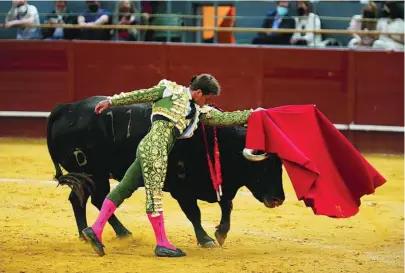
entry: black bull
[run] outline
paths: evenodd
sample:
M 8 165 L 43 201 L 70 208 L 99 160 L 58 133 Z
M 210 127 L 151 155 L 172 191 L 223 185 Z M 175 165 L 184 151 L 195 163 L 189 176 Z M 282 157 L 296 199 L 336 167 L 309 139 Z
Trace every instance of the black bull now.
M 80 237 L 83 229 L 87 227 L 86 204 L 90 195 L 93 205 L 99 209 L 110 190 L 109 177 L 120 181 L 135 157 L 138 144 L 147 133 L 150 127 L 151 104 L 112 107 L 101 115 L 94 114 L 94 106 L 105 97 L 92 97 L 72 104 L 61 104 L 54 109 L 48 119 L 47 134 L 48 149 L 56 169 L 56 179 L 60 184 L 72 187 L 69 199 L 72 205 Z M 230 218 L 232 207 L 232 201 L 240 188 L 246 186 L 257 200 L 261 202 L 267 207 L 275 207 L 281 205 L 285 198 L 282 183 L 282 169 L 281 160 L 274 154 L 259 162 L 247 160 L 242 153 L 245 144 L 246 128 L 239 126 L 217 128 L 219 150 L 220 150 L 223 181 L 222 185 L 223 195 L 219 203 L 211 180 L 201 126 L 191 139 L 177 141 L 169 157 L 169 164 L 164 190 L 177 200 L 182 210 L 193 225 L 198 243 L 205 247 L 215 247 L 214 240 L 208 236 L 201 224 L 201 214 L 196 200 L 201 200 L 211 203 L 218 202 L 222 212 L 221 220 L 214 235 L 222 246 L 230 228 Z M 132 234 L 122 224 L 114 214 L 109 221 L 118 237 Z M 210 154 L 213 155 L 213 128 L 206 125 L 206 132 Z M 63 176 L 60 165 L 69 173 Z

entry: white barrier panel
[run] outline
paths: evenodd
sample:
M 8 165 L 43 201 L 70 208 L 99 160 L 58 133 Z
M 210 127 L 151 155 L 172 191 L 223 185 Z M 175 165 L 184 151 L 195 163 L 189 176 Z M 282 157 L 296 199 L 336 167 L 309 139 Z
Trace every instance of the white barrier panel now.
M 349 126 L 349 130 L 354 131 L 371 131 L 390 132 L 400 132 L 404 133 L 405 132 L 404 127 L 398 126 L 392 126 L 372 125 L 364 125 L 354 124 L 350 124 Z
M 0 117 L 40 117 L 47 118 L 50 114 L 50 112 L 42 112 L 24 111 L 0 111 Z
M 375 131 L 382 132 L 396 132 L 405 133 L 405 127 L 399 126 L 394 126 L 372 125 L 363 125 L 351 123 L 352 124 L 334 124 L 338 130 L 347 131 L 371 131 L 377 132 Z M 0 117 L 17 117 L 28 118 L 26 117 L 33 118 L 47 118 L 50 114 L 50 112 L 44 112 L 24 111 L 0 111 Z

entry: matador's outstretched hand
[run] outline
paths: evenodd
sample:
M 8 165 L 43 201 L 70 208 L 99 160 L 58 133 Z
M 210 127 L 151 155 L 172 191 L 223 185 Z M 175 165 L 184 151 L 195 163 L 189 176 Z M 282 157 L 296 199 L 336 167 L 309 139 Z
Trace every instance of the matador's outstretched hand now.
M 100 102 L 96 105 L 95 110 L 96 115 L 101 113 L 107 109 L 111 106 L 111 104 L 110 100 L 104 100 Z
M 266 109 L 260 107 L 256 108 L 253 112 L 262 111 L 264 110 L 265 112 Z

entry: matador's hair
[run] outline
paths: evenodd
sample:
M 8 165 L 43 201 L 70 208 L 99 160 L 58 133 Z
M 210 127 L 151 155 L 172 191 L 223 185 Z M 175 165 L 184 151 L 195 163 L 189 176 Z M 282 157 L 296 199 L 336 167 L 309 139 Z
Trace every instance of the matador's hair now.
M 193 76 L 190 83 L 190 89 L 193 91 L 198 90 L 200 89 L 204 95 L 210 95 L 208 94 L 216 95 L 214 96 L 220 95 L 220 86 L 218 82 L 212 75 L 208 74 L 201 74 L 199 75 Z

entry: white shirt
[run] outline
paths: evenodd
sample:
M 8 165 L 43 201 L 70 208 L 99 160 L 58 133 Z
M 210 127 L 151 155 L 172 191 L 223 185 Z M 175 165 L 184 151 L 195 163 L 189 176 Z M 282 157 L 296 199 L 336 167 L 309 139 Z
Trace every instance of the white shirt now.
M 404 20 L 403 20 L 399 18 L 390 22 L 389 20 L 385 22 L 381 22 L 379 26 L 380 30 L 386 32 L 398 32 L 403 33 L 404 31 Z M 403 44 L 398 43 L 385 34 L 381 34 L 379 38 L 379 40 L 388 44 L 393 47 L 399 49 L 401 49 L 405 48 Z M 401 35 L 393 35 L 397 40 L 401 39 Z
M 310 32 L 302 33 L 299 31 L 303 29 L 308 30 L 320 30 L 321 28 L 321 22 L 318 16 L 319 15 L 317 15 L 313 13 L 309 13 L 308 16 L 299 17 L 295 17 L 296 25 L 296 29 L 297 31 L 293 34 L 292 39 L 305 39 L 307 42 L 309 46 L 320 46 L 322 39 L 320 34 L 315 34 Z M 300 34 L 304 34 L 303 36 Z
M 33 16 L 34 18 L 34 24 L 39 26 L 40 22 L 39 15 L 38 11 L 36 7 L 32 5 L 27 4 L 16 8 L 14 7 L 9 11 L 8 16 L 9 20 L 22 20 L 27 19 Z M 19 27 L 17 30 L 17 39 L 31 39 L 40 38 L 40 33 L 39 29 L 35 28 L 25 28 Z
M 56 28 L 53 35 L 54 38 L 62 38 L 63 40 L 64 34 L 64 29 L 62 28 Z M 63 20 L 63 16 L 59 14 L 58 13 L 57 19 L 59 20 Z
M 348 45 L 350 47 L 354 47 L 359 46 L 355 44 L 361 42 L 362 42 L 363 46 L 369 46 L 371 47 L 376 39 L 374 36 L 364 35 L 361 36 L 357 34 L 353 34 L 354 39 L 351 40 Z M 352 19 L 348 28 L 348 30 L 355 31 L 361 31 L 362 29 L 362 23 L 361 21 L 363 17 L 362 15 L 353 15 Z M 378 22 L 376 28 L 378 31 L 379 24 Z M 362 30 L 364 31 L 368 31 L 368 29 L 366 28 Z
M 196 110 L 194 116 L 191 121 L 189 126 L 187 127 L 179 138 L 181 139 L 184 138 L 189 138 L 193 136 L 195 129 L 196 127 L 197 129 L 197 124 L 199 120 L 200 108 L 195 102 L 194 105 Z M 187 106 L 186 112 L 186 116 L 189 115 L 192 109 L 191 108 L 191 103 L 192 98 L 190 89 L 188 88 L 187 87 L 187 92 L 189 99 Z
M 387 28 L 388 20 L 387 18 L 381 18 L 379 19 L 378 19 L 376 28 L 378 32 L 379 31 L 385 31 L 383 30 Z

